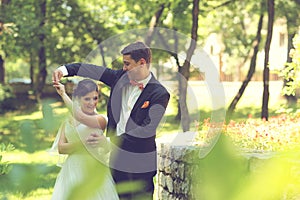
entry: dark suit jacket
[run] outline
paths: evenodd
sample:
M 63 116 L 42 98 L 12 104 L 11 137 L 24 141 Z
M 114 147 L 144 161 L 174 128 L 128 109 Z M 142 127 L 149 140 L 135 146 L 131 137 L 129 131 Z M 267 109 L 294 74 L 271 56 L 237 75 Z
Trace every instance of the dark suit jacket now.
M 116 127 L 120 117 L 122 93 L 122 88 L 129 83 L 127 73 L 122 70 L 114 70 L 89 64 L 77 63 L 73 63 L 65 65 L 70 76 L 79 75 L 77 76 L 88 77 L 96 80 L 100 80 L 111 88 L 109 101 L 107 107 L 108 122 L 107 129 L 107 136 L 109 136 L 115 145 L 112 155 L 110 167 L 116 170 L 129 173 L 155 175 L 157 167 L 156 154 L 156 146 L 155 142 L 156 130 L 165 112 L 170 96 L 167 90 L 157 81 L 153 75 L 147 85 L 142 92 L 134 106 L 131 112 L 130 117 L 126 125 L 126 132 L 120 136 L 116 136 Z

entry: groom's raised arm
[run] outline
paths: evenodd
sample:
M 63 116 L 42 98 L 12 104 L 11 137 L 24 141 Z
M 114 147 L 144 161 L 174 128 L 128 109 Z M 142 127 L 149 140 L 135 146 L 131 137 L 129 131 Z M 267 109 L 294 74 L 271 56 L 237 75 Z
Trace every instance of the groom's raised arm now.
M 66 64 L 61 66 L 53 72 L 52 78 L 53 82 L 57 82 L 63 77 L 79 76 L 84 77 L 90 78 L 92 79 L 101 81 L 107 85 L 110 86 L 112 85 L 113 81 L 117 77 L 120 72 L 112 70 L 108 68 L 91 64 L 81 63 L 69 63 L 71 64 Z
M 71 64 L 66 64 L 61 66 L 54 71 L 52 75 L 52 81 L 54 82 L 58 82 L 63 77 L 68 77 L 77 75 L 78 76 L 90 78 L 96 80 L 100 80 L 106 68 L 104 67 L 94 65 L 90 64 L 82 63 L 69 63 Z
M 70 64 L 66 64 L 65 66 L 67 70 L 68 73 L 67 76 L 73 76 L 77 75 L 78 76 L 90 78 L 96 80 L 101 80 L 101 76 L 102 77 L 106 67 L 99 66 L 91 64 L 81 63 L 72 63 Z

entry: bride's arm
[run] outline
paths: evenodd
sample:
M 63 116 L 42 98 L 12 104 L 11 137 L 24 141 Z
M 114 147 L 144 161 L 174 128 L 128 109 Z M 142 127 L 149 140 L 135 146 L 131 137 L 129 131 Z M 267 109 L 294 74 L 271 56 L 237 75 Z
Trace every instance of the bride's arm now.
M 82 111 L 80 107 L 74 106 L 73 113 L 75 119 L 80 122 L 88 126 L 89 127 L 94 128 L 98 128 L 102 130 L 104 130 L 106 126 L 106 119 L 101 115 L 88 115 L 83 112 Z
M 64 131 L 62 131 L 62 132 L 59 139 L 58 146 L 58 152 L 61 154 L 70 154 L 80 149 L 81 144 L 82 146 L 81 142 L 77 142 L 69 143 L 66 138 L 65 135 Z
M 70 97 L 66 94 L 64 85 L 58 82 L 59 83 L 54 83 L 54 87 L 55 87 L 59 95 L 61 96 L 67 107 L 69 109 L 76 120 L 92 128 L 99 128 L 103 130 L 105 129 L 106 125 L 106 120 L 103 116 L 99 115 L 88 115 L 83 112 L 82 111 L 79 105 L 73 105 L 73 102 Z

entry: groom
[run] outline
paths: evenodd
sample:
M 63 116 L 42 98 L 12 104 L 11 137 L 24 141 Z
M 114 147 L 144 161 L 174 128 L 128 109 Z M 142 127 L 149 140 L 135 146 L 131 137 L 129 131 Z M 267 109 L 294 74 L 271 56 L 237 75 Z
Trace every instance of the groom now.
M 127 45 L 121 52 L 123 56 L 123 69 L 115 70 L 90 64 L 78 63 L 67 64 L 56 69 L 53 73 L 53 82 L 57 82 L 64 76 L 78 76 L 87 77 L 101 81 L 110 87 L 110 95 L 107 107 L 108 122 L 107 129 L 107 137 L 110 137 L 113 146 L 110 159 L 110 166 L 113 178 L 117 185 L 117 189 L 123 185 L 128 187 L 134 185 L 130 191 L 125 192 L 118 190 L 120 199 L 152 199 L 154 190 L 153 178 L 156 174 L 157 167 L 156 154 L 156 145 L 155 140 L 156 134 L 156 130 L 165 112 L 170 96 L 167 90 L 158 82 L 150 71 L 151 57 L 151 49 L 142 42 L 138 42 Z M 97 142 L 102 138 L 92 135 Z

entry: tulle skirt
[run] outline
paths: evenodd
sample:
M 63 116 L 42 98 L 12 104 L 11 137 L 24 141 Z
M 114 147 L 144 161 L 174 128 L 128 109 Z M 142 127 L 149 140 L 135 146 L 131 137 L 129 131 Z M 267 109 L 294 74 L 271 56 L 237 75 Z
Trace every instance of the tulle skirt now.
M 88 154 L 70 154 L 64 163 L 60 171 L 56 180 L 52 197 L 52 200 L 73 200 L 77 199 L 84 200 L 119 200 L 115 187 L 114 182 L 110 173 L 109 168 Z

